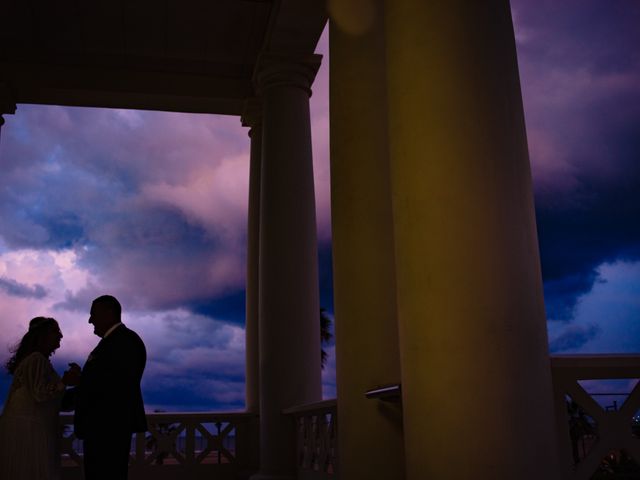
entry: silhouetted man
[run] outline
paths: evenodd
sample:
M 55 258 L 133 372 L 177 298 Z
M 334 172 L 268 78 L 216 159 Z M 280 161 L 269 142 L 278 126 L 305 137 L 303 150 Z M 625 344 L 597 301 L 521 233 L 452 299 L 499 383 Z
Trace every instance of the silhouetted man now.
M 146 362 L 146 350 L 143 342 L 137 334 L 121 323 L 121 305 L 115 297 L 107 295 L 95 298 L 91 306 L 89 323 L 94 325 L 94 333 L 102 339 L 86 360 L 76 392 L 74 425 L 76 436 L 83 440 L 85 480 L 127 480 L 129 455 L 132 433 L 146 431 L 147 427 L 140 384 Z

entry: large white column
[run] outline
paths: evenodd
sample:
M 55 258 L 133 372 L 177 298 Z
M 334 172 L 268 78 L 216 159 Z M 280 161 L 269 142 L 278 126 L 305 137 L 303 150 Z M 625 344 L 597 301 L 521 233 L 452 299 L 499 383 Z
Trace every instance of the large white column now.
M 262 137 L 262 105 L 258 99 L 249 99 L 242 117 L 242 125 L 250 127 L 249 134 L 251 143 L 250 152 L 249 196 L 248 203 L 246 303 L 245 339 L 246 355 L 245 377 L 246 393 L 245 405 L 248 412 L 259 413 L 259 233 L 260 211 L 260 180 Z
M 399 403 L 367 399 L 364 391 L 380 386 L 400 383 L 393 228 L 389 179 L 384 39 L 381 0 L 368 4 L 377 8 L 370 13 L 373 19 L 364 29 L 354 35 L 351 22 L 358 23 L 362 17 L 356 14 L 353 18 L 339 10 L 333 11 L 330 26 L 330 88 L 332 243 L 334 266 L 334 299 L 336 338 L 339 468 L 340 478 L 354 479 L 398 480 L 404 478 L 404 461 L 401 407 Z M 339 9 L 343 4 L 336 3 L 334 8 Z
M 295 470 L 295 433 L 292 419 L 281 414 L 285 408 L 321 400 L 319 306 L 316 225 L 309 106 L 310 87 L 320 62 L 320 57 L 315 55 L 301 58 L 265 54 L 260 57 L 257 73 L 258 88 L 263 100 L 263 125 L 261 178 L 259 288 L 260 381 L 260 473 L 258 479 L 294 478 Z
M 556 447 L 550 369 L 530 171 L 509 0 L 386 0 L 386 26 L 391 182 L 395 242 L 407 478 L 411 480 L 489 478 L 495 480 L 557 479 Z

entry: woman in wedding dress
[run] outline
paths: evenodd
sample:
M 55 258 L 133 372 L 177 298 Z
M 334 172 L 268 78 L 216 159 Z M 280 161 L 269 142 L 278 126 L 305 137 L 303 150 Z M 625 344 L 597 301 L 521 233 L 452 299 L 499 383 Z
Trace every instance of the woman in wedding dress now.
M 0 479 L 23 480 L 58 480 L 60 476 L 60 456 L 58 446 L 60 433 L 59 410 L 66 386 L 77 383 L 78 372 L 66 371 L 62 378 L 54 370 L 49 358 L 59 346 L 63 336 L 55 319 L 46 317 L 36 317 L 29 322 L 29 329 L 15 349 L 6 366 L 13 379 L 0 421 Z

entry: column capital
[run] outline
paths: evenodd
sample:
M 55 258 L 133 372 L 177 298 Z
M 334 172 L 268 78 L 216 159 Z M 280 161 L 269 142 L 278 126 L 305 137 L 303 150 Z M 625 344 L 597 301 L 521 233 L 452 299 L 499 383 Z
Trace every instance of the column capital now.
M 252 129 L 262 126 L 262 99 L 259 97 L 251 97 L 246 100 L 241 117 L 241 123 L 243 127 L 248 127 Z M 251 135 L 251 132 L 248 134 Z
M 322 55 L 316 54 L 287 54 L 268 52 L 263 52 L 259 55 L 256 65 L 253 81 L 259 94 L 262 94 L 272 88 L 282 86 L 288 86 L 303 89 L 311 96 L 311 87 L 321 63 Z

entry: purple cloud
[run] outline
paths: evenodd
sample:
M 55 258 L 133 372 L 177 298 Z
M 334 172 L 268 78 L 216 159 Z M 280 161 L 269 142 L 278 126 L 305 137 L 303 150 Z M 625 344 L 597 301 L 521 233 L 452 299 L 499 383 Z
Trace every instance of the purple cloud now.
M 571 325 L 564 330 L 561 335 L 556 338 L 551 339 L 549 346 L 549 350 L 553 353 L 558 353 L 568 351 L 577 351 L 588 342 L 596 337 L 601 331 L 598 325 L 593 324 L 588 326 L 576 325 Z
M 572 320 L 578 298 L 591 290 L 597 278 L 596 272 L 600 264 L 624 258 L 639 259 L 640 233 L 640 199 L 637 194 L 640 186 L 640 59 L 634 46 L 640 44 L 640 4 L 619 0 L 608 2 L 570 0 L 566 2 L 515 0 L 512 3 L 536 201 L 536 207 L 547 311 L 550 319 Z
M 43 286 L 38 284 L 31 286 L 18 282 L 12 279 L 0 276 L 0 288 L 10 295 L 20 297 L 41 299 L 47 295 L 47 291 Z

